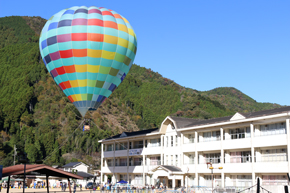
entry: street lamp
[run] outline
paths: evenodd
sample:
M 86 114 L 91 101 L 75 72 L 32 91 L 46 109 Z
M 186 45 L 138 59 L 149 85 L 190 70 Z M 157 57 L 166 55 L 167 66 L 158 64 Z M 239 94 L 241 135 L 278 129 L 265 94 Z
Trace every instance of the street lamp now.
M 210 159 L 210 162 L 207 162 L 207 168 L 211 170 L 212 182 L 212 193 L 214 192 L 213 189 L 213 169 L 220 169 L 220 170 L 224 168 L 222 167 L 220 167 L 216 168 L 212 167 L 212 159 Z

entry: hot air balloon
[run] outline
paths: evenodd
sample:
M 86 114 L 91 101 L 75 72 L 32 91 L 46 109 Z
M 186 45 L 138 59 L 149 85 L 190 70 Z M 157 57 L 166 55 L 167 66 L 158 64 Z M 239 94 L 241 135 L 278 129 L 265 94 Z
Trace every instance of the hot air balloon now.
M 83 118 L 88 110 L 95 110 L 105 101 L 124 79 L 128 73 L 133 63 L 137 48 L 137 40 L 133 29 L 129 23 L 124 17 L 112 10 L 101 7 L 97 7 L 75 6 L 61 11 L 52 16 L 46 23 L 41 32 L 39 43 L 40 52 L 44 63 L 47 69 L 56 83 L 75 106 L 81 114 Z

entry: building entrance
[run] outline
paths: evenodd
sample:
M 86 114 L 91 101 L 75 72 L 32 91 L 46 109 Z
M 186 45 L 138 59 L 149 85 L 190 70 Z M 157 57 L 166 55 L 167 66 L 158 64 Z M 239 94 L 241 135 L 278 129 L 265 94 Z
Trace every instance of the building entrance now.
M 168 187 L 168 178 L 165 176 L 159 176 L 157 180 L 157 182 L 156 187 L 160 187 L 160 186 L 164 187 L 164 186 Z

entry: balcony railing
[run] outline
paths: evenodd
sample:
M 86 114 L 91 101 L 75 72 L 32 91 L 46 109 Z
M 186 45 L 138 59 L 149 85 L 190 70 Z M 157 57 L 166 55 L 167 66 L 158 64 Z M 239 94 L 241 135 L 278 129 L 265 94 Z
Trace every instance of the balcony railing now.
M 194 160 L 190 160 L 189 162 L 185 162 L 184 165 L 193 165 L 194 164 Z
M 160 147 L 161 145 L 161 143 L 151 143 L 147 145 L 147 148 Z
M 127 163 L 115 163 L 115 166 L 127 166 Z
M 117 145 L 116 150 L 116 151 L 121 150 L 127 150 L 129 148 L 127 146 L 123 146 L 119 147 Z
M 224 135 L 224 140 L 233 140 L 238 139 L 251 138 L 251 137 L 250 133 L 235 133 L 237 134 L 232 134 Z
M 263 155 L 263 154 L 259 157 L 256 156 L 256 162 L 284 162 L 288 161 L 287 155 Z
M 143 148 L 143 144 L 136 144 L 138 145 L 134 145 L 133 148 L 134 149 L 136 149 Z
M 250 156 L 231 156 L 229 160 L 225 158 L 225 163 L 251 163 L 252 161 L 252 157 Z
M 111 146 L 110 148 L 108 147 L 106 151 L 113 151 L 113 148 Z
M 149 162 L 150 166 L 152 166 L 157 165 L 155 166 L 160 165 L 161 165 L 161 160 L 150 160 L 150 164 Z
M 219 141 L 221 140 L 221 137 L 219 136 L 215 137 L 207 138 L 204 138 L 198 142 L 206 142 Z
M 211 162 L 212 164 L 216 164 L 221 163 L 221 157 L 215 157 L 211 158 L 207 158 L 199 159 L 199 164 L 205 164 Z
M 186 144 L 193 144 L 194 143 L 194 139 L 189 139 L 189 141 L 183 143 Z
M 286 134 L 286 130 L 284 129 L 280 129 L 282 130 L 274 130 L 262 131 L 261 130 L 259 134 L 257 133 L 255 133 L 255 137 L 260 137 L 272 135 L 281 135 Z
M 112 167 L 113 166 L 113 162 L 108 162 L 107 165 L 107 167 Z

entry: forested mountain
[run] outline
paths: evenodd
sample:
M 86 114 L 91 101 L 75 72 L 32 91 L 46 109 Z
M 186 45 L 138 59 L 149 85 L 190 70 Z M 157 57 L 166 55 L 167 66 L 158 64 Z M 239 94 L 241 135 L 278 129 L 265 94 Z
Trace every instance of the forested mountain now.
M 27 17 L 13 16 L 11 17 L 0 18 L 0 130 L 1 134 L 0 141 L 0 164 L 6 166 L 13 164 L 13 148 L 15 144 L 18 151 L 25 151 L 31 163 L 41 159 L 47 164 L 64 164 L 70 161 L 80 160 L 97 168 L 99 164 L 100 139 L 125 131 L 130 131 L 158 127 L 167 115 L 187 117 L 198 119 L 206 119 L 224 116 L 232 115 L 236 112 L 250 112 L 281 107 L 277 104 L 265 103 L 259 103 L 235 88 L 218 88 L 203 92 L 183 87 L 153 71 L 134 64 L 123 82 L 101 106 L 97 111 L 87 113 L 86 118 L 91 118 L 93 122 L 90 132 L 83 133 L 79 126 L 82 121 L 80 114 L 70 102 L 55 83 L 46 69 L 41 59 L 38 46 L 39 33 L 46 21 L 39 17 Z

